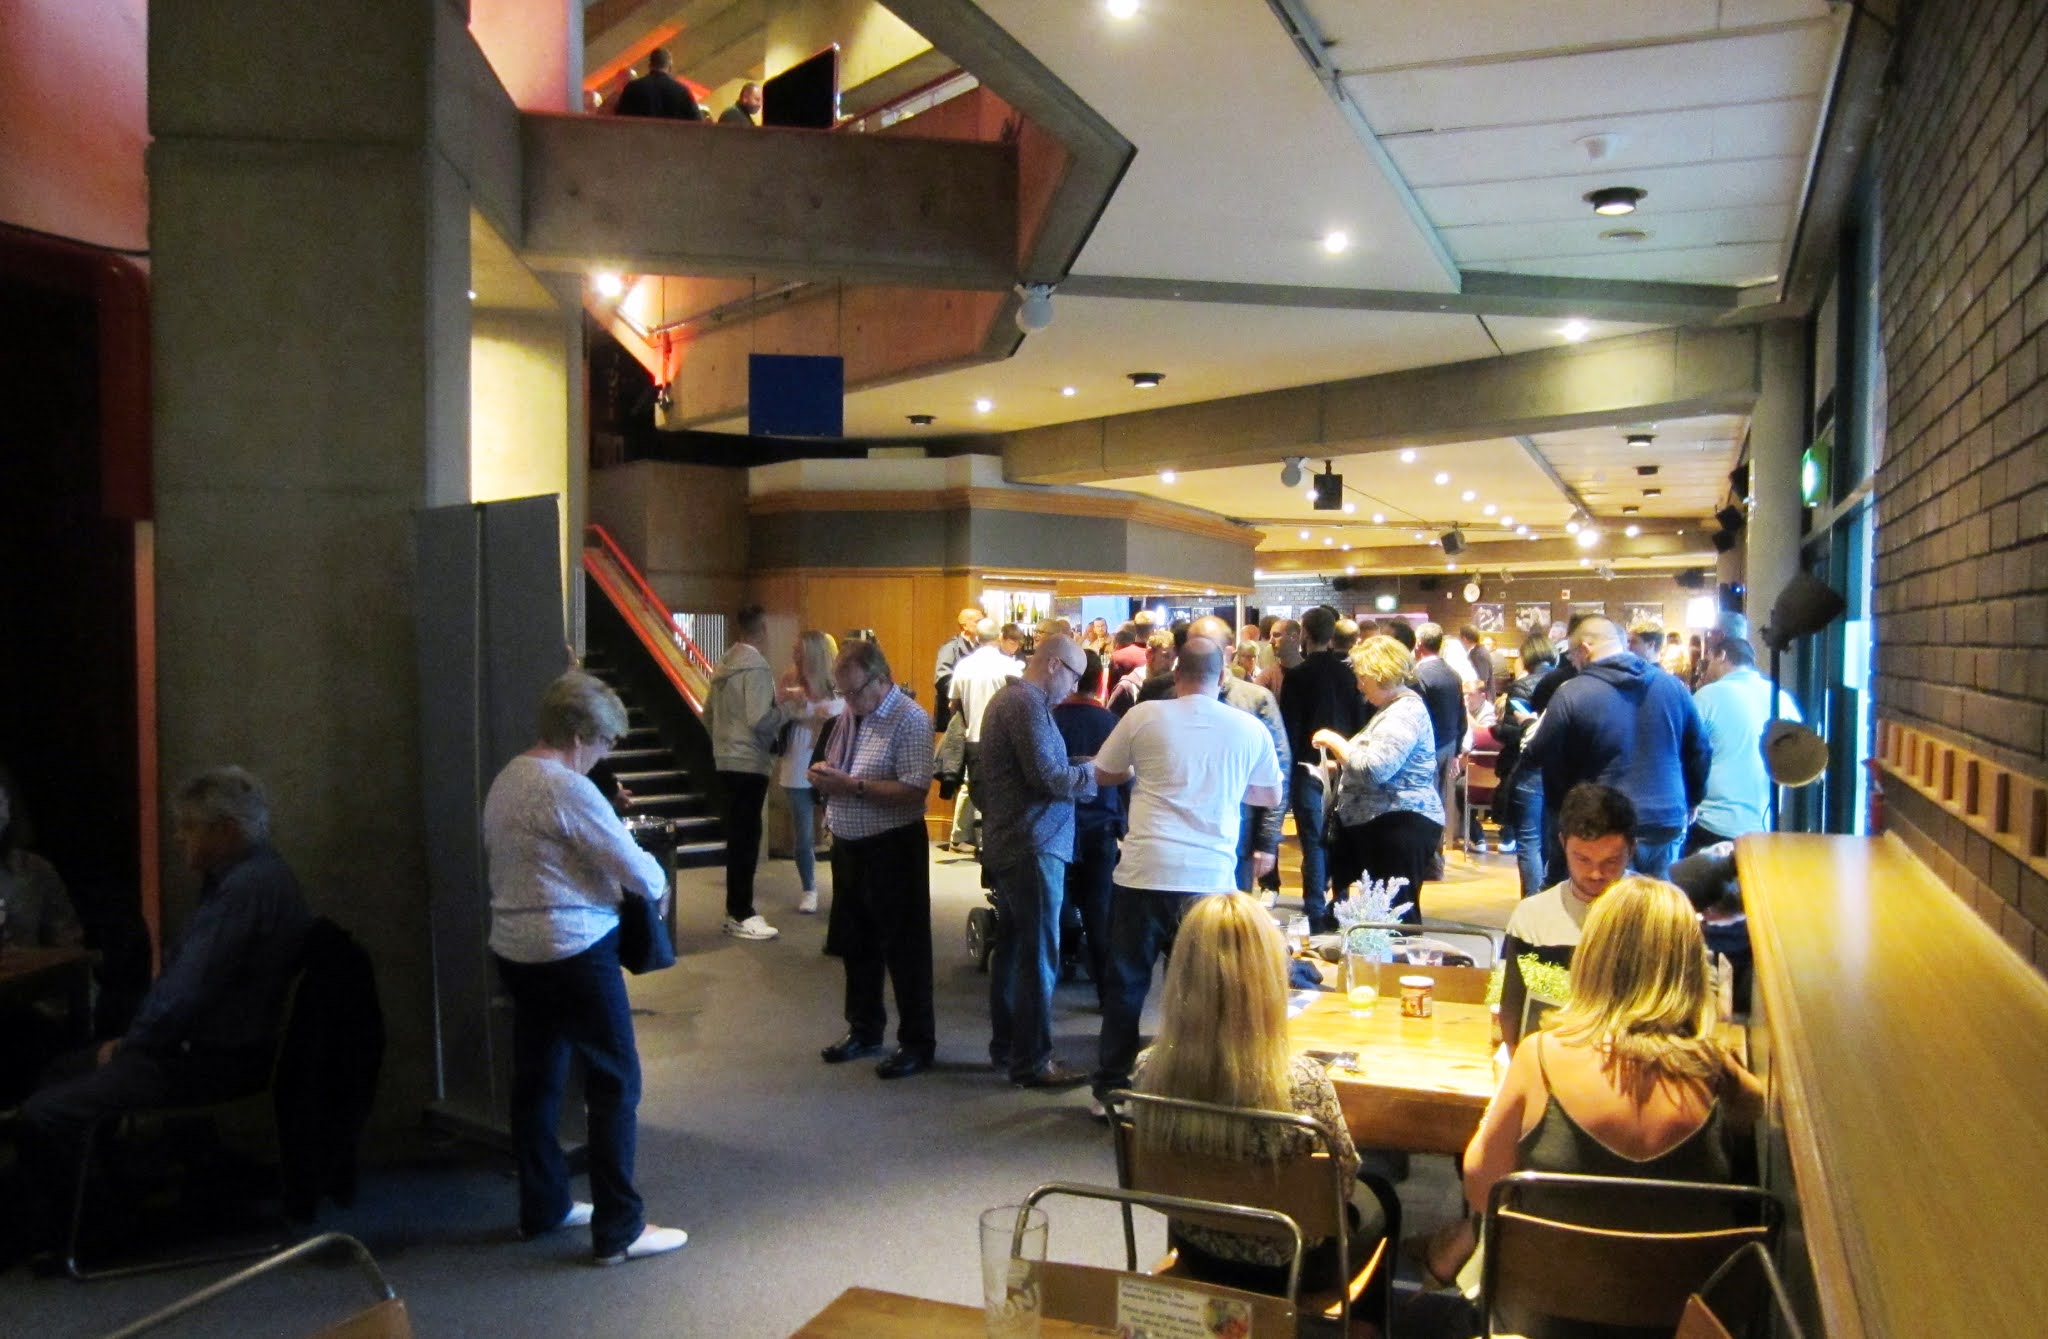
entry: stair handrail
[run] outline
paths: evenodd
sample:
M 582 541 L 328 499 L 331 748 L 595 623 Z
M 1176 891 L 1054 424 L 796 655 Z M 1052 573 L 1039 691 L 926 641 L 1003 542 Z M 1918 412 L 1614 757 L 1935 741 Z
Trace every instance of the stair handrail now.
M 608 597 L 683 700 L 700 715 L 707 709 L 703 694 L 693 689 L 685 673 L 702 667 L 708 681 L 709 664 L 685 634 L 676 627 L 664 604 L 647 589 L 640 575 L 599 527 L 590 527 L 604 538 L 601 555 L 586 544 L 583 556 L 583 568 Z M 637 589 L 622 587 L 612 569 L 622 572 Z M 666 635 L 657 636 L 649 625 L 658 618 Z M 695 650 L 695 665 L 687 654 Z
M 688 658 L 707 675 L 715 672 L 715 668 L 691 637 L 676 624 L 673 613 L 659 597 L 607 530 L 599 524 L 591 523 L 586 528 L 596 538 L 633 585 L 645 603 L 659 616 Z

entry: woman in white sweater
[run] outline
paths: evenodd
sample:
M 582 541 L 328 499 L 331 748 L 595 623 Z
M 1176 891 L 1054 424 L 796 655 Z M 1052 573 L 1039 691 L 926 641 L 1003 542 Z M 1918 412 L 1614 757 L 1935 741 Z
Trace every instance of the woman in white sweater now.
M 619 905 L 625 888 L 659 902 L 669 891 L 662 864 L 638 846 L 587 774 L 627 730 L 626 710 L 612 689 L 585 673 L 572 671 L 551 684 L 540 707 L 540 742 L 510 761 L 494 781 L 482 811 L 491 898 L 489 946 L 515 1008 L 510 1123 L 520 1186 L 519 1231 L 527 1239 L 565 1227 L 590 1226 L 596 1263 L 609 1264 L 676 1250 L 688 1241 L 683 1230 L 648 1225 L 633 1183 L 640 1073 L 631 1017 L 618 958 Z M 592 1202 L 573 1201 L 556 1128 L 570 1056 L 584 1066 Z

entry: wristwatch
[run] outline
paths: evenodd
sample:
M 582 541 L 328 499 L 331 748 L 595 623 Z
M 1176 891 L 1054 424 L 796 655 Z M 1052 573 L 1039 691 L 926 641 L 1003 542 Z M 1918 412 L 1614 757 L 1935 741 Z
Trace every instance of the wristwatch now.
M 857 797 L 865 797 L 865 778 L 857 779 L 855 793 Z

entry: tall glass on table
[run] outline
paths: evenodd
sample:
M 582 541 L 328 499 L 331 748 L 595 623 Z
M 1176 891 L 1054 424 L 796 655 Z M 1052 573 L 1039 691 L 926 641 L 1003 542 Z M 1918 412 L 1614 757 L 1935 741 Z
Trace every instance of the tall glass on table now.
M 1356 1019 L 1364 1019 L 1371 1015 L 1377 1003 L 1380 965 L 1389 959 L 1385 932 L 1350 930 L 1343 937 L 1342 982 L 1350 1015 Z
M 980 1215 L 980 1239 L 987 1339 L 1038 1339 L 1040 1332 L 1040 1271 L 1046 1257 L 1048 1225 L 1044 1210 L 1005 1204 L 985 1211 Z

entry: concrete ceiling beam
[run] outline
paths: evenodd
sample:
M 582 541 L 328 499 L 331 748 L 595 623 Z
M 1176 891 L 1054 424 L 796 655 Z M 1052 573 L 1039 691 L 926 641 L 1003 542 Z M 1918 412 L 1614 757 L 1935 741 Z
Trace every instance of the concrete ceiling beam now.
M 699 123 L 527 113 L 520 116 L 525 209 L 521 256 L 536 268 L 706 275 L 771 273 L 793 279 L 833 279 L 1005 292 L 1014 284 L 1018 164 L 1009 145 L 760 128 L 746 133 Z
M 1655 560 L 1672 566 L 1713 565 L 1715 554 L 1697 527 L 1687 534 L 1647 533 L 1632 540 L 1610 532 L 1595 549 L 1582 548 L 1571 538 L 1474 542 L 1453 559 L 1437 547 L 1425 544 L 1356 548 L 1347 552 L 1328 547 L 1259 551 L 1259 571 L 1268 574 L 1302 571 L 1339 572 L 1355 565 L 1361 574 L 1395 571 L 1441 573 L 1454 561 L 1459 573 L 1480 573 L 1500 568 L 1538 565 L 1562 570 L 1577 569 L 1593 575 L 1593 568 L 1608 562 Z M 1581 558 L 1590 558 L 1594 567 L 1578 569 Z
M 1071 275 L 1060 284 L 1062 294 L 1069 296 L 1292 308 L 1596 320 L 1665 324 L 1702 323 L 1732 316 L 1742 311 L 1747 290 L 1720 286 L 1613 280 L 1585 280 L 1476 271 L 1466 272 L 1461 292 L 1324 287 L 1107 275 Z
M 1602 341 L 1079 421 L 1009 434 L 1001 439 L 1006 477 L 1017 483 L 1091 483 L 1172 469 L 1187 470 L 1280 461 L 1285 454 L 1352 455 L 1409 446 L 1531 435 L 1622 422 L 1749 411 L 1760 390 L 1759 336 L 1752 327 L 1662 330 Z
M 682 28 L 686 40 L 692 27 L 723 16 L 733 0 L 644 0 L 636 5 L 627 0 L 610 0 L 585 10 L 584 69 L 600 70 L 633 50 L 649 32 Z M 756 23 L 760 21 L 758 2 L 742 6 L 753 10 Z M 689 72 L 679 60 L 677 70 Z

